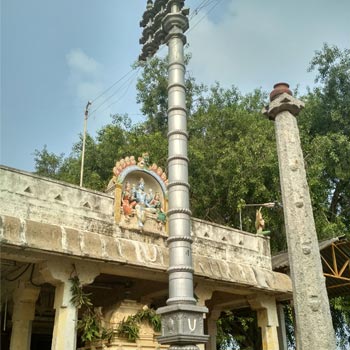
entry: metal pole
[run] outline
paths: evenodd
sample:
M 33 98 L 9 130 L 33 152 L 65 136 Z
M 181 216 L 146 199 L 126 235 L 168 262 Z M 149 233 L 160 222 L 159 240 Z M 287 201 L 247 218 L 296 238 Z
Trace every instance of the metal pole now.
M 81 158 L 81 163 L 80 182 L 80 187 L 82 187 L 83 183 L 84 162 L 85 154 L 85 148 L 86 138 L 87 126 L 88 112 L 89 108 L 92 103 L 93 102 L 89 101 L 88 102 L 85 109 L 84 118 L 84 122 L 83 141 Z
M 197 343 L 207 343 L 209 336 L 204 335 L 203 315 L 209 311 L 206 307 L 197 306 L 193 291 L 193 274 L 191 226 L 191 213 L 189 203 L 188 165 L 187 146 L 188 141 L 185 84 L 184 46 L 186 39 L 184 33 L 188 28 L 188 10 L 183 8 L 184 0 L 156 0 L 152 7 L 152 1 L 149 0 L 141 25 L 145 27 L 141 42 L 145 44 L 140 59 L 145 59 L 155 53 L 161 43 L 166 42 L 169 48 L 168 63 L 168 175 L 169 180 L 168 189 L 169 208 L 167 213 L 169 222 L 169 237 L 167 241 L 169 249 L 169 297 L 167 301 L 167 306 L 159 308 L 157 312 L 162 317 L 162 334 L 157 340 L 162 344 L 169 344 L 171 350 L 198 350 Z M 158 22 L 161 26 L 157 27 Z

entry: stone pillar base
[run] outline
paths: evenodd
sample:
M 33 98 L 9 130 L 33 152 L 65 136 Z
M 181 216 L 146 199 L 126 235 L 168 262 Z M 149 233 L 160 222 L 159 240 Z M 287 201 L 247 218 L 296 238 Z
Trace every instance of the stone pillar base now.
M 175 348 L 179 347 L 182 349 L 191 344 L 207 343 L 209 336 L 203 334 L 203 313 L 207 313 L 208 309 L 205 307 L 187 304 L 173 305 L 163 307 L 158 309 L 157 313 L 161 315 L 162 319 L 162 335 L 157 339 L 160 344 L 176 344 Z M 198 350 L 197 346 L 194 347 Z M 170 347 L 172 350 L 173 346 Z

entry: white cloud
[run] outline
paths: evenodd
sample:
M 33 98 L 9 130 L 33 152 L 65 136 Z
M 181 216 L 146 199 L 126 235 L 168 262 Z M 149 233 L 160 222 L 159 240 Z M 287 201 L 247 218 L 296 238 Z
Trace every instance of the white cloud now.
M 80 48 L 75 48 L 70 51 L 66 56 L 66 60 L 69 67 L 72 72 L 82 74 L 90 75 L 94 75 L 98 73 L 100 66 L 100 65 L 96 60 L 91 57 L 87 56 Z
M 224 13 L 220 15 L 220 20 L 215 20 L 216 12 L 223 11 L 219 4 L 201 23 L 188 33 L 188 40 L 192 54 L 192 60 L 189 68 L 198 80 L 208 84 L 218 81 L 223 85 L 237 85 L 239 89 L 246 92 L 260 86 L 269 91 L 274 83 L 280 81 L 288 81 L 293 89 L 299 82 L 302 89 L 313 83 L 313 74 L 307 74 L 307 67 L 316 50 L 321 49 L 323 41 L 345 48 L 350 34 L 350 28 L 346 14 L 350 9 L 349 1 L 340 0 L 337 5 L 327 0 L 294 0 L 294 2 L 275 0 L 229 0 Z M 197 23 L 194 18 L 193 24 Z
M 68 82 L 70 90 L 77 98 L 79 103 L 84 103 L 96 97 L 102 89 L 102 65 L 93 58 L 88 56 L 81 48 L 74 48 L 66 56 L 66 60 L 69 70 Z

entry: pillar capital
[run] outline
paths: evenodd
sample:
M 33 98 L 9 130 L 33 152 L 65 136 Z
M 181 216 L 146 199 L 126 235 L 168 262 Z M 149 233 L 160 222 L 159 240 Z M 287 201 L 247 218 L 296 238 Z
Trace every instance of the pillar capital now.
M 30 321 L 34 319 L 35 308 L 35 304 L 39 296 L 40 288 L 34 286 L 28 282 L 19 281 L 17 288 L 14 289 L 12 297 L 14 304 L 14 310 L 12 318 L 13 321 L 18 320 L 25 320 Z
M 210 321 L 212 321 L 216 322 L 218 320 L 220 316 L 223 311 L 224 310 L 220 307 L 215 307 L 214 305 L 214 308 L 209 311 L 208 320 Z
M 25 281 L 19 281 L 17 288 L 14 289 L 13 294 L 13 299 L 16 303 L 16 301 L 21 302 L 32 302 L 37 300 L 40 290 L 40 288 L 33 285 L 29 282 Z
M 214 291 L 214 288 L 206 284 L 199 284 L 195 287 L 194 291 L 195 295 L 199 298 L 198 299 L 197 303 L 202 306 L 205 306 L 205 301 L 211 299 Z
M 254 298 L 248 297 L 247 299 L 252 308 L 252 309 L 256 310 L 257 314 L 258 325 L 261 329 L 262 335 L 262 346 L 263 350 L 274 350 L 279 349 L 278 334 L 277 335 L 278 319 L 277 310 L 275 297 L 266 295 L 262 295 Z
M 58 260 L 48 260 L 40 265 L 39 270 L 45 281 L 54 285 L 57 285 L 61 283 L 66 283 L 73 275 L 78 275 L 81 285 L 91 284 L 100 273 L 99 269 L 97 265 L 85 262 L 62 262 Z
M 274 297 L 266 295 L 254 297 L 248 297 L 247 299 L 252 309 L 258 311 L 264 311 L 262 312 L 258 312 L 258 327 L 269 327 L 273 326 L 278 327 L 278 319 L 277 314 L 276 301 Z
M 262 113 L 271 120 L 275 120 L 276 116 L 280 113 L 285 111 L 289 111 L 293 116 L 297 116 L 304 107 L 306 105 L 301 101 L 292 96 L 287 92 L 281 92 L 273 95 L 272 99 L 269 105 L 263 108 Z

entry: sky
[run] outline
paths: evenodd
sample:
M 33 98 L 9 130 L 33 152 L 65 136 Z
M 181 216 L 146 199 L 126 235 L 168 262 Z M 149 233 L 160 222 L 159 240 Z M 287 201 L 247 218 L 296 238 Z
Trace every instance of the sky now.
M 79 140 L 79 134 L 83 132 L 84 112 L 87 101 L 92 100 L 88 122 L 88 131 L 93 137 L 99 129 L 111 121 L 110 114 L 127 113 L 135 123 L 144 121 L 136 101 L 136 89 L 137 73 L 131 67 L 140 53 L 139 39 L 142 35 L 139 23 L 146 6 L 147 0 L 1 0 L 1 79 L 0 164 L 28 171 L 35 171 L 34 151 L 43 149 L 45 144 L 50 153 L 69 155 L 73 144 Z M 237 86 L 241 92 L 248 93 L 258 87 L 270 92 L 275 82 L 287 81 L 293 90 L 298 86 L 301 93 L 314 86 L 315 73 L 308 73 L 307 68 L 316 50 L 320 50 L 324 42 L 343 48 L 350 48 L 350 0 L 186 0 L 185 5 L 190 8 L 190 28 L 187 33 L 188 49 L 193 56 L 188 68 L 197 81 L 210 85 L 217 81 L 224 87 Z M 161 49 L 159 55 L 164 56 L 167 50 Z

